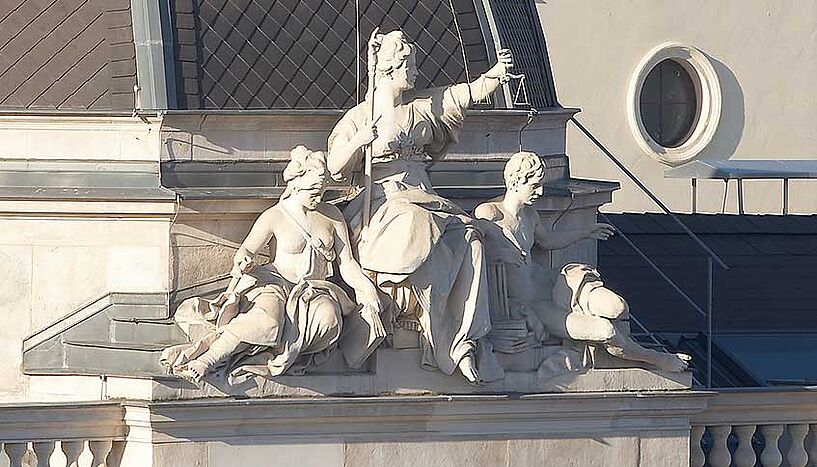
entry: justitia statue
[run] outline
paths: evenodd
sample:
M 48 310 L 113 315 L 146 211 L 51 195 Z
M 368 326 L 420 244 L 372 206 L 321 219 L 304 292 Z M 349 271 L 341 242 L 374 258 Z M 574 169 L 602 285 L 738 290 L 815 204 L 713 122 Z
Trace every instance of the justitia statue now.
M 625 300 L 605 286 L 598 272 L 588 264 L 568 263 L 555 275 L 533 262 L 532 251 L 534 246 L 547 250 L 561 249 L 584 238 L 603 240 L 615 233 L 611 225 L 599 223 L 582 230 L 551 231 L 542 226 L 538 212 L 529 205 L 541 195 L 545 168 L 540 158 L 532 152 L 520 152 L 513 155 L 505 166 L 504 175 L 507 190 L 503 197 L 481 204 L 475 211 L 475 216 L 490 222 L 482 224 L 494 261 L 504 263 L 510 307 L 515 319 L 524 319 L 537 338 L 544 340 L 548 335 L 562 339 L 567 339 L 601 347 L 615 357 L 651 364 L 666 371 L 678 372 L 686 369 L 690 358 L 687 354 L 660 352 L 642 347 L 630 337 L 628 321 L 629 309 Z
M 498 64 L 472 82 L 421 90 L 413 90 L 417 74 L 416 50 L 400 30 L 385 34 L 374 33 L 369 45 L 370 85 L 365 101 L 346 112 L 329 136 L 328 166 L 334 178 L 341 179 L 364 167 L 367 149 L 371 151 L 371 188 L 349 203 L 344 212 L 356 239 L 360 264 L 375 277 L 378 285 L 389 293 L 400 313 L 415 315 L 421 329 L 422 365 L 452 374 L 457 368 L 470 383 L 482 383 L 478 368 L 494 356 L 488 346 L 481 343 L 491 328 L 488 306 L 484 255 L 481 237 L 472 220 L 462 209 L 434 192 L 426 170 L 429 163 L 444 157 L 448 146 L 456 140 L 467 108 L 491 95 L 507 77 L 507 70 L 514 64 L 509 50 L 498 51 Z M 370 218 L 365 218 L 364 205 L 371 202 Z
M 356 345 L 365 347 L 362 352 L 371 352 L 386 335 L 379 317 L 381 309 L 376 288 L 353 258 L 346 224 L 339 210 L 320 200 L 329 176 L 324 154 L 299 146 L 291 151 L 291 160 L 284 170 L 286 189 L 278 203 L 261 214 L 236 253 L 229 288 L 213 301 L 195 298 L 185 301 L 176 312 L 175 319 L 191 338 L 191 343 L 165 349 L 161 359 L 171 372 L 197 383 L 210 371 L 226 365 L 231 376 L 244 375 L 275 376 L 300 372 L 335 348 L 345 323 L 356 319 L 365 323 L 367 333 L 358 333 Z M 326 280 L 333 275 L 333 264 L 337 264 L 341 279 L 354 290 L 357 304 L 337 285 Z M 269 247 L 269 260 L 259 265 L 262 251 Z M 350 364 L 361 364 L 366 354 Z

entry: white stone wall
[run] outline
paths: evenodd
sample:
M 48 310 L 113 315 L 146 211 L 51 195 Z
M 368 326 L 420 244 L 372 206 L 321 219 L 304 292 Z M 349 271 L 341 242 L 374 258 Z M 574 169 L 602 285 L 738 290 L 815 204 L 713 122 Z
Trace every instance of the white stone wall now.
M 256 442 L 236 444 L 220 442 L 191 442 L 161 445 L 153 449 L 153 466 L 187 466 L 191 465 L 212 466 L 240 465 L 253 466 L 267 465 L 274 466 L 377 467 L 381 466 L 404 467 L 424 466 L 445 467 L 465 466 L 482 467 L 572 466 L 593 467 L 623 466 L 644 467 L 684 467 L 689 465 L 688 454 L 689 448 L 687 431 L 663 433 L 659 436 L 648 432 L 617 436 L 601 433 L 567 438 L 494 440 L 490 439 L 443 441 L 345 443 L 341 440 L 330 444 L 324 441 L 287 444 Z
M 30 115 L 0 117 L 0 139 L 2 159 L 55 160 L 67 161 L 74 160 L 157 161 L 157 152 L 159 148 L 161 120 L 156 118 L 143 119 L 134 117 L 77 115 L 72 117 L 68 112 L 55 117 Z
M 25 200 L 4 200 L 0 202 L 0 311 L 3 323 L 0 333 L 0 401 L 25 399 L 28 395 L 27 380 L 20 371 L 23 338 L 104 294 L 116 291 L 167 291 L 169 282 L 169 228 L 175 210 L 173 202 L 139 202 L 84 200 L 48 200 L 32 198 Z M 142 162 L 159 160 L 159 139 L 158 122 L 126 117 L 1 117 L 0 122 L 0 143 L 4 159 L 39 164 L 48 161 L 61 164 L 65 172 L 70 173 L 72 164 L 93 161 Z
M 4 324 L 0 340 L 0 400 L 26 394 L 25 380 L 20 372 L 22 340 L 27 335 L 55 321 L 79 307 L 109 292 L 118 291 L 167 291 L 168 275 L 168 233 L 169 221 L 165 219 L 123 219 L 56 217 L 15 218 L 3 215 L 0 233 L 0 270 L 4 271 L 5 280 L 0 281 L 0 299 Z
M 652 159 L 638 145 L 627 121 L 627 86 L 642 58 L 653 48 L 665 42 L 675 41 L 693 45 L 709 56 L 721 82 L 723 104 L 719 127 L 711 144 L 702 153 L 700 159 L 817 159 L 813 144 L 817 133 L 813 123 L 817 117 L 814 78 L 817 73 L 817 35 L 813 34 L 817 3 L 794 0 L 693 0 L 682 2 L 667 0 L 550 0 L 538 3 L 561 105 L 583 109 L 578 118 L 676 212 L 691 211 L 690 181 L 664 179 L 665 166 Z M 605 210 L 613 212 L 657 212 L 658 208 L 618 171 L 574 126 L 568 125 L 568 152 L 574 177 L 621 180 L 622 188 Z M 781 213 L 782 201 L 781 181 L 751 181 L 744 183 L 746 213 Z M 790 195 L 790 213 L 817 213 L 817 181 L 792 181 Z M 724 185 L 719 181 L 704 181 L 699 184 L 699 212 L 723 213 Z M 734 180 L 728 190 L 726 212 L 737 213 L 737 190 Z

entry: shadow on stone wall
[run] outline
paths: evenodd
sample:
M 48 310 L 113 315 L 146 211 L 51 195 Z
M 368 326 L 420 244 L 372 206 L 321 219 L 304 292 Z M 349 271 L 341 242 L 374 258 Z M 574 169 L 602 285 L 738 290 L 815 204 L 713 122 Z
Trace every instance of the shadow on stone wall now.
M 737 78 L 730 68 L 719 60 L 707 54 L 717 74 L 720 83 L 722 98 L 721 113 L 718 128 L 710 145 L 700 154 L 699 159 L 710 160 L 726 160 L 732 157 L 742 137 L 745 124 L 745 104 L 743 91 Z

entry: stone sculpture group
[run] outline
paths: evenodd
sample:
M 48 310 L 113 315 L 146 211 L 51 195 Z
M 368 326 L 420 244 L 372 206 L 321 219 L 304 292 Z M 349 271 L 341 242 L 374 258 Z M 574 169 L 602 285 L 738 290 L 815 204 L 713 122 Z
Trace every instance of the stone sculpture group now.
M 600 223 L 581 231 L 551 231 L 545 228 L 531 203 L 542 194 L 544 166 L 537 154 L 521 151 L 510 158 L 505 169 L 506 194 L 477 207 L 472 217 L 452 202 L 435 193 L 427 173 L 428 164 L 445 156 L 449 144 L 456 142 L 467 108 L 491 95 L 507 78 L 514 61 L 509 50 L 498 51 L 498 63 L 472 82 L 415 91 L 416 49 L 399 30 L 380 35 L 376 30 L 369 44 L 369 91 L 365 100 L 345 113 L 329 135 L 327 154 L 300 146 L 294 149 L 283 176 L 288 185 L 278 203 L 261 214 L 235 255 L 229 287 L 213 300 L 190 298 L 177 309 L 175 317 L 192 342 L 166 349 L 161 358 L 171 372 L 196 383 L 221 368 L 231 378 L 300 374 L 339 351 L 350 368 L 360 367 L 379 346 L 388 344 L 396 328 L 409 328 L 419 332 L 420 365 L 451 375 L 457 372 L 474 386 L 504 377 L 497 353 L 520 353 L 534 347 L 550 347 L 535 364 L 542 375 L 588 368 L 587 346 L 597 346 L 616 357 L 646 363 L 668 371 L 685 371 L 688 356 L 645 349 L 629 337 L 627 302 L 605 287 L 598 272 L 589 265 L 570 263 L 554 273 L 533 261 L 532 248 L 559 249 L 585 238 L 604 239 L 613 234 L 612 226 Z M 320 199 L 330 179 L 343 180 L 362 169 L 369 183 L 341 209 Z M 267 248 L 270 260 L 261 261 Z

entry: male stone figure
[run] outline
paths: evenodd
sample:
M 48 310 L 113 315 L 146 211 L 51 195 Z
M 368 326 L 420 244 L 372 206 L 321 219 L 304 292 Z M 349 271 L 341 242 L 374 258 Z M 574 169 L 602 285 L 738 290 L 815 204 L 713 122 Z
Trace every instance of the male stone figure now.
M 642 347 L 629 336 L 627 303 L 618 295 L 605 287 L 597 271 L 588 265 L 573 263 L 564 266 L 550 285 L 547 272 L 533 263 L 531 253 L 534 246 L 549 250 L 560 249 L 585 238 L 604 240 L 614 233 L 613 227 L 607 224 L 598 223 L 585 230 L 550 231 L 543 226 L 537 212 L 531 205 L 543 192 L 544 165 L 538 156 L 530 152 L 518 152 L 511 157 L 504 170 L 506 192 L 503 197 L 481 204 L 475 211 L 475 216 L 490 222 L 483 225 L 495 261 L 506 263 L 506 281 L 511 309 L 527 321 L 529 327 L 539 339 L 544 339 L 548 334 L 600 346 L 615 357 L 652 364 L 661 369 L 676 372 L 685 370 L 689 359 L 688 355 L 659 352 Z
M 376 289 L 353 258 L 346 224 L 339 209 L 320 201 L 328 176 L 324 154 L 299 146 L 291 151 L 291 160 L 283 172 L 287 187 L 279 202 L 260 215 L 234 257 L 233 280 L 225 293 L 212 302 L 196 298 L 187 301 L 180 306 L 176 316 L 183 328 L 191 329 L 184 321 L 216 320 L 215 327 L 205 321 L 208 332 L 191 344 L 165 349 L 162 359 L 172 372 L 195 382 L 227 359 L 238 356 L 233 365 L 239 372 L 267 376 L 275 376 L 303 369 L 335 346 L 341 334 L 343 316 L 358 312 L 354 303 L 339 286 L 326 280 L 333 274 L 333 264 L 337 263 L 341 278 L 352 288 L 361 307 L 360 315 L 380 341 L 386 335 L 379 318 L 380 306 Z M 269 246 L 270 260 L 261 266 L 255 264 L 263 248 Z

